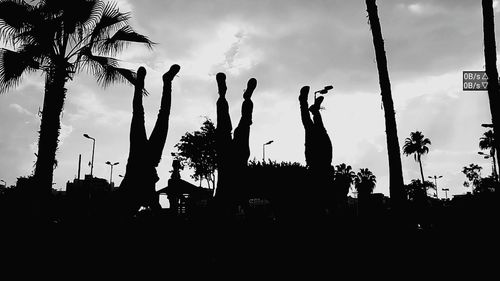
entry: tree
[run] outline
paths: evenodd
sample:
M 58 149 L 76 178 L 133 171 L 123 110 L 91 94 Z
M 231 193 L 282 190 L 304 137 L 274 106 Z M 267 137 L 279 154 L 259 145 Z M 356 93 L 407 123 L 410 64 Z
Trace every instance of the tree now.
M 481 173 L 482 167 L 476 164 L 471 163 L 467 166 L 463 167 L 462 171 L 465 175 L 468 181 L 464 182 L 464 186 L 469 188 L 472 184 L 473 191 L 474 193 L 474 188 L 480 187 L 479 186 L 481 182 Z
M 494 139 L 500 139 L 498 135 L 500 132 L 500 86 L 498 82 L 497 58 L 495 36 L 495 35 L 493 0 L 482 0 L 483 25 L 484 41 L 485 68 L 488 79 L 488 87 L 487 85 L 491 117 L 492 115 L 493 131 Z M 496 153 L 496 165 L 500 166 L 500 159 L 499 155 L 500 151 L 500 146 L 499 142 L 495 142 L 494 145 Z
M 408 199 L 412 201 L 417 200 L 422 197 L 423 198 L 427 197 L 427 193 L 429 189 L 433 189 L 436 190 L 436 188 L 435 184 L 430 181 L 424 181 L 424 183 L 421 182 L 420 179 L 412 179 L 410 184 L 409 184 L 405 186 L 407 191 Z
M 482 150 L 489 150 L 490 151 L 489 156 L 492 157 L 493 161 L 493 177 L 496 181 L 497 179 L 496 163 L 495 156 L 495 151 L 496 153 L 494 134 L 492 130 L 488 130 L 488 131 L 484 133 L 479 142 L 479 148 Z
M 425 184 L 425 180 L 423 172 L 421 157 L 423 154 L 428 153 L 429 149 L 427 145 L 431 145 L 431 141 L 423 135 L 420 131 L 410 132 L 410 138 L 406 138 L 405 143 L 403 146 L 403 153 L 407 156 L 414 154 L 414 159 L 419 163 L 422 180 Z
M 334 175 L 334 182 L 336 187 L 340 190 L 341 190 L 340 194 L 347 194 L 356 177 L 356 175 L 351 166 L 344 163 L 335 166 Z
M 0 0 L 0 39 L 14 49 L 0 48 L 0 94 L 20 84 L 23 74 L 41 70 L 45 75 L 45 90 L 38 145 L 38 154 L 34 175 L 37 190 L 43 194 L 49 194 L 52 186 L 53 172 L 60 128 L 60 120 L 66 95 L 66 83 L 78 73 L 84 70 L 94 75 L 101 86 L 105 87 L 115 82 L 135 82 L 135 73 L 128 69 L 118 67 L 118 60 L 112 57 L 121 52 L 130 42 L 142 43 L 151 48 L 153 43 L 145 36 L 135 32 L 128 23 L 131 14 L 120 12 L 115 3 L 96 0 L 47 0 L 33 1 L 30 5 L 26 1 L 12 0 Z
M 367 216 L 370 203 L 370 195 L 375 187 L 376 183 L 376 178 L 374 174 L 366 168 L 362 168 L 357 174 L 354 180 L 355 182 L 355 187 L 358 193 L 358 200 L 359 204 L 358 211 L 360 216 L 362 217 Z
M 387 66 L 387 62 L 382 34 L 376 2 L 375 0 L 366 0 L 367 11 L 372 33 L 373 40 L 379 77 L 379 81 L 385 117 L 386 133 L 389 167 L 389 185 L 391 201 L 396 209 L 402 207 L 405 200 L 404 185 L 402 168 L 400 150 L 397 132 L 397 127 L 394 107 L 391 90 L 391 86 Z
M 355 182 L 355 187 L 359 195 L 360 194 L 367 195 L 373 193 L 373 191 L 376 185 L 376 177 L 369 169 L 365 168 L 361 168 L 359 172 L 357 174 L 354 180 Z
M 203 123 L 203 124 L 199 131 L 189 132 L 182 136 L 179 142 L 175 146 L 179 152 L 178 154 L 181 160 L 187 163 L 187 166 L 193 169 L 194 173 L 191 177 L 200 182 L 200 186 L 204 178 L 206 180 L 209 188 L 214 188 L 216 181 L 215 173 L 217 169 L 215 142 L 215 127 L 213 122 L 207 118 Z

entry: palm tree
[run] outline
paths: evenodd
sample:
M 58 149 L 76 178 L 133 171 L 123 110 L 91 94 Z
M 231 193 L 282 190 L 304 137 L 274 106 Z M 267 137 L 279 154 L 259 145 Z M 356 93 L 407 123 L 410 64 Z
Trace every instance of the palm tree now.
M 488 79 L 488 92 L 491 116 L 492 116 L 493 130 L 494 139 L 500 139 L 498 135 L 500 132 L 500 87 L 497 78 L 498 77 L 496 48 L 494 18 L 493 0 L 482 0 L 483 26 L 484 40 L 485 68 Z M 500 154 L 500 145 L 497 141 L 494 145 L 497 154 L 496 161 L 500 161 L 499 152 Z M 495 163 L 500 167 L 500 162 Z
M 341 190 L 340 194 L 345 195 L 343 194 L 347 195 L 348 192 L 356 177 L 356 175 L 351 166 L 344 163 L 335 166 L 334 176 L 334 180 L 338 189 Z
M 366 0 L 367 9 L 369 21 L 371 28 L 376 58 L 379 77 L 379 81 L 385 117 L 386 133 L 389 167 L 389 185 L 391 201 L 393 202 L 395 209 L 402 207 L 405 198 L 405 194 L 399 142 L 397 132 L 397 127 L 394 107 L 391 90 L 391 86 L 387 66 L 387 62 L 382 34 L 376 2 L 375 0 Z
M 355 187 L 359 195 L 360 194 L 367 195 L 372 193 L 375 187 L 376 183 L 376 177 L 369 169 L 365 168 L 361 168 L 357 175 L 355 179 Z
M 481 177 L 481 173 L 482 167 L 476 164 L 472 163 L 468 165 L 470 166 L 464 166 L 462 170 L 462 172 L 466 177 L 468 181 L 464 182 L 464 186 L 467 187 L 471 186 L 472 191 L 474 192 L 475 188 L 477 188 L 480 184 L 482 179 Z
M 360 216 L 366 216 L 369 205 L 369 196 L 373 191 L 375 187 L 376 183 L 376 178 L 374 174 L 366 168 L 362 168 L 357 174 L 355 178 L 355 187 L 358 193 L 358 198 L 359 206 L 358 211 Z
M 105 87 L 115 82 L 135 82 L 135 73 L 131 70 L 118 67 L 118 60 L 112 57 L 121 52 L 130 42 L 142 43 L 151 48 L 153 43 L 145 36 L 135 32 L 128 23 L 131 14 L 120 12 L 115 3 L 96 0 L 82 0 L 62 1 L 48 0 L 32 1 L 33 4 L 17 0 L 0 0 L 0 38 L 9 46 L 13 46 L 13 51 L 5 48 L 0 49 L 0 94 L 20 84 L 23 74 L 41 70 L 45 75 L 45 89 L 38 147 L 38 153 L 34 175 L 38 193 L 45 195 L 50 192 L 60 127 L 60 118 L 66 95 L 65 83 L 84 69 L 95 76 L 99 84 Z
M 431 141 L 423 135 L 420 131 L 410 132 L 410 138 L 406 138 L 405 143 L 403 146 L 403 153 L 407 156 L 414 154 L 415 161 L 419 163 L 422 180 L 423 184 L 425 181 L 422 165 L 421 156 L 426 153 L 428 153 L 429 149 L 427 145 L 431 145 Z
M 493 176 L 496 181 L 497 179 L 496 163 L 495 154 L 496 150 L 495 147 L 495 143 L 494 134 L 492 130 L 488 130 L 488 131 L 484 133 L 479 142 L 479 147 L 481 150 L 485 150 L 489 149 L 490 151 L 490 155 L 488 156 L 492 157 L 493 163 Z

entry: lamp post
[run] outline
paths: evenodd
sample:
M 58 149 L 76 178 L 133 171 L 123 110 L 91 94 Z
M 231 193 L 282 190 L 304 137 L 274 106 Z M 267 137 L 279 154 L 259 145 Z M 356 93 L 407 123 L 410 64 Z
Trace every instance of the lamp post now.
M 119 162 L 112 163 L 109 161 L 108 161 L 104 163 L 110 165 L 110 186 L 112 186 L 112 180 L 113 166 L 119 164 Z
M 448 200 L 447 195 L 448 190 L 449 192 L 449 188 L 442 188 L 442 192 L 443 190 L 445 192 L 445 196 L 446 200 Z
M 93 140 L 92 156 L 91 165 L 91 172 L 90 174 L 93 179 L 93 169 L 94 159 L 95 143 L 95 138 L 91 137 L 87 134 L 83 134 L 84 137 L 89 139 Z
M 265 146 L 270 144 L 274 142 L 275 141 L 271 140 L 263 144 L 263 164 L 265 161 Z
M 442 176 L 441 175 L 437 176 L 435 175 L 433 176 L 428 176 L 428 178 L 434 179 L 435 183 L 436 193 L 436 198 L 438 198 L 438 193 L 437 180 L 438 178 L 442 178 Z

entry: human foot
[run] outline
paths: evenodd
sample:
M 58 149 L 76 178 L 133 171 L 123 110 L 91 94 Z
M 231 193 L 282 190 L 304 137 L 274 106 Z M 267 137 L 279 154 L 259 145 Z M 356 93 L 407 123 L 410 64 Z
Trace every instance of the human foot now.
M 322 101 L 323 103 L 324 97 L 322 96 L 320 96 L 315 99 L 315 103 L 309 107 L 309 111 L 312 113 L 319 113 L 319 112 L 321 105 Z
M 163 81 L 166 82 L 171 82 L 175 76 L 179 71 L 180 70 L 180 66 L 176 64 L 173 64 L 170 68 L 163 76 Z
M 307 100 L 310 88 L 309 86 L 305 86 L 301 88 L 299 97 L 299 101 L 302 103 L 307 103 Z
M 255 90 L 257 84 L 257 80 L 254 78 L 250 78 L 247 83 L 247 87 L 243 95 L 243 97 L 245 100 L 250 99 L 252 95 L 254 90 Z
M 140 88 L 143 88 L 144 86 L 144 81 L 146 74 L 146 70 L 143 66 L 139 67 L 137 71 L 136 86 Z
M 226 76 L 224 73 L 220 72 L 216 74 L 216 79 L 218 86 L 218 91 L 221 96 L 223 96 L 225 95 L 227 90 L 226 81 Z

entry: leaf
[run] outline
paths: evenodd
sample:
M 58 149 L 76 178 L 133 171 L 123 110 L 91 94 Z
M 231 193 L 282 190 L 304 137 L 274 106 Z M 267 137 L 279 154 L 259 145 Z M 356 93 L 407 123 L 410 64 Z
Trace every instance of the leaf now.
M 36 63 L 24 54 L 22 53 L 12 51 L 7 49 L 1 48 L 0 51 L 0 93 L 6 92 L 9 89 L 14 87 L 18 85 L 24 73 L 27 72 L 36 70 Z
M 108 53 L 115 54 L 122 51 L 124 47 L 128 45 L 131 42 L 139 43 L 143 43 L 147 45 L 147 47 L 151 49 L 154 43 L 145 36 L 135 32 L 129 25 L 123 27 L 115 33 L 112 37 L 105 39 L 103 43 L 100 46 L 99 51 L 102 51 L 104 53 Z

